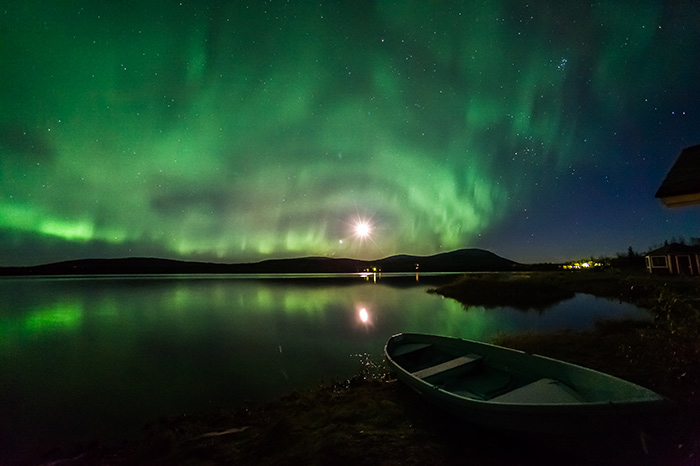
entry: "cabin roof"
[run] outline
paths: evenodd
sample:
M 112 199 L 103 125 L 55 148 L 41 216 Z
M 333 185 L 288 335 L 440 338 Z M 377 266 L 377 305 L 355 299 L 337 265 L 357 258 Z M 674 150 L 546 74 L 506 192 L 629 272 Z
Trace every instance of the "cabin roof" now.
M 700 204 L 700 145 L 696 145 L 684 149 L 666 176 L 656 193 L 655 197 L 660 199 L 667 207 L 674 207 L 695 204 Z
M 678 254 L 682 255 L 691 254 L 700 254 L 700 247 L 696 246 L 691 246 L 683 244 L 677 243 L 670 243 L 662 247 L 649 252 L 645 255 L 650 256 L 657 256 L 673 254 Z

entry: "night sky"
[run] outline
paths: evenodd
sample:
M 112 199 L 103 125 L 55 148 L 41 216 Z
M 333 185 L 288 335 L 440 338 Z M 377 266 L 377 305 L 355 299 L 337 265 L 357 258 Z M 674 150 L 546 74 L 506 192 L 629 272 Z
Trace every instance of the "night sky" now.
M 9 0 L 0 7 L 0 265 L 31 265 L 75 258 L 141 256 L 234 262 L 314 255 L 371 259 L 402 253 L 426 255 L 474 246 L 522 262 L 556 261 L 645 250 L 668 239 L 700 237 L 700 207 L 668 210 L 653 196 L 682 148 L 700 143 L 700 7 L 696 1 L 637 1 L 569 2 L 463 1 L 253 1 L 177 0 L 63 1 Z

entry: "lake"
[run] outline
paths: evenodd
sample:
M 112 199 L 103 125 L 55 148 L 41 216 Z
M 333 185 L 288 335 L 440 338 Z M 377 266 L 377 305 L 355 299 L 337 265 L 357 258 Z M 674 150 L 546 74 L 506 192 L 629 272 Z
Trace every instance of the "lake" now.
M 260 403 L 296 389 L 312 388 L 322 382 L 353 377 L 367 361 L 381 363 L 385 341 L 397 332 L 424 332 L 486 341 L 500 332 L 524 330 L 588 329 L 601 318 L 650 318 L 644 309 L 583 294 L 542 311 L 525 311 L 509 308 L 464 307 L 457 301 L 426 293 L 427 289 L 455 278 L 449 275 L 348 275 L 304 276 L 166 276 L 15 278 L 0 278 L 0 461 L 37 447 L 41 452 L 56 443 L 71 443 L 98 438 L 114 443 L 138 435 L 144 425 L 164 415 L 194 413 Z

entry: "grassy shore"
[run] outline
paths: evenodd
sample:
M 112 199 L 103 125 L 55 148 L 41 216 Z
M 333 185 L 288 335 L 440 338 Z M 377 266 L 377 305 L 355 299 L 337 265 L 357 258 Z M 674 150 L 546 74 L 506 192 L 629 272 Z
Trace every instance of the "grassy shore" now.
M 567 331 L 550 334 L 527 333 L 498 336 L 496 343 L 562 359 L 608 372 L 648 387 L 678 402 L 685 414 L 679 418 L 678 428 L 659 437 L 599 438 L 532 437 L 483 431 L 430 407 L 422 399 L 392 378 L 379 361 L 351 380 L 291 394 L 263 406 L 246 408 L 236 412 L 167 418 L 149 427 L 140 439 L 118 447 L 86 446 L 51 451 L 36 462 L 47 464 L 111 464 L 198 464 L 277 465 L 284 464 L 383 465 L 618 464 L 697 464 L 699 451 L 700 387 L 700 280 L 680 277 L 652 277 L 645 274 L 608 272 L 564 273 L 549 272 L 505 276 L 492 274 L 470 275 L 432 292 L 452 297 L 466 304 L 492 303 L 507 294 L 511 305 L 538 308 L 549 294 L 565 296 L 584 293 L 627 301 L 648 308 L 654 315 L 653 322 L 599 322 L 592 331 L 580 332 Z
M 629 302 L 649 310 L 654 318 L 651 322 L 629 321 L 598 321 L 593 330 L 584 332 L 565 331 L 552 333 L 526 333 L 500 335 L 494 343 L 564 360 L 613 374 L 648 387 L 672 399 L 691 404 L 700 404 L 700 285 L 698 277 L 670 276 L 653 276 L 643 272 L 586 271 L 572 272 L 527 273 L 508 275 L 465 275 L 458 281 L 432 291 L 457 300 L 465 304 L 480 304 L 494 300 L 502 300 L 496 305 L 511 305 L 522 308 L 535 307 L 549 293 L 560 295 L 582 293 Z

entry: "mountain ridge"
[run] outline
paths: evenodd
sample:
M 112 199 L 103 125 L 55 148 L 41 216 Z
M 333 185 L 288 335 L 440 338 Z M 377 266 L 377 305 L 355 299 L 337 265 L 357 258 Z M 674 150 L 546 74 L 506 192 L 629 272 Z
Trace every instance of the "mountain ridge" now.
M 70 260 L 34 266 L 12 267 L 0 267 L 0 276 L 71 275 L 185 274 L 298 273 L 353 273 L 367 271 L 400 272 L 458 272 L 481 271 L 506 271 L 516 269 L 520 264 L 482 249 L 468 248 L 426 256 L 401 254 L 370 261 L 346 258 L 334 258 L 315 256 L 281 259 L 269 259 L 252 263 L 220 263 L 189 261 L 148 257 L 102 258 Z

